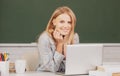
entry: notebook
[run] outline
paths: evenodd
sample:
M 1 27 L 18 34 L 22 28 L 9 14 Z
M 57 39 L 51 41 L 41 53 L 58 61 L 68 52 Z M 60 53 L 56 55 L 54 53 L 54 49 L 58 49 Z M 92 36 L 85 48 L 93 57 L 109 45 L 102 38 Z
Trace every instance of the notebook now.
M 69 75 L 82 74 L 80 75 L 84 74 L 82 75 L 86 74 L 85 75 L 89 73 L 89 71 L 94 70 L 96 70 L 96 66 L 100 66 L 102 63 L 102 53 L 103 45 L 101 44 L 77 44 L 73 45 L 67 45 L 66 52 L 67 53 L 66 56 L 66 66 L 65 75 Z

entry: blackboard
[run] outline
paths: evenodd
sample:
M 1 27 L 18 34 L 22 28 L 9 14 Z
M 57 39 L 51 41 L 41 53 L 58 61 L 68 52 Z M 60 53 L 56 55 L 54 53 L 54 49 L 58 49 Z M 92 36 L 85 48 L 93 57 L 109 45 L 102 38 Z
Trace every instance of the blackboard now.
M 77 22 L 75 30 L 79 35 L 80 37 L 80 42 L 83 43 L 120 43 L 120 0 L 0 0 L 0 43 L 28 43 L 35 42 L 40 33 L 45 29 L 50 17 L 55 9 L 60 6 L 67 6 L 71 8 L 74 12 L 75 13 L 77 18 Z

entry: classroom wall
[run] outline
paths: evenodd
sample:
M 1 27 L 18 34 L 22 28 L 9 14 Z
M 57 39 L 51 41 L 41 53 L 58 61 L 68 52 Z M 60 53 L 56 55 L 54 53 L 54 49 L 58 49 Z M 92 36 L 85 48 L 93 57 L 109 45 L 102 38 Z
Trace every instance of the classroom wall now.
M 119 43 L 120 41 L 120 33 L 119 35 L 120 29 L 119 31 L 120 25 L 120 0 L 0 0 L 0 43 L 26 43 L 35 42 L 37 39 L 39 35 L 45 28 L 51 15 L 56 8 L 60 6 L 64 6 L 65 5 L 70 7 L 75 13 L 77 18 L 77 22 L 75 31 L 80 35 L 80 42 L 83 43 Z
M 22 59 L 24 58 L 30 61 L 31 63 L 30 64 L 34 63 L 35 62 L 39 62 L 39 55 L 37 45 L 36 43 L 8 43 L 10 44 L 6 43 L 0 43 L 0 51 L 1 53 L 5 53 L 5 52 L 9 53 L 9 56 L 10 62 L 13 62 L 17 59 Z M 120 64 L 120 43 L 101 43 L 99 44 L 103 45 L 102 54 L 102 64 L 108 65 L 109 64 L 113 64 L 111 65 L 116 64 L 118 64 L 116 65 Z M 31 62 L 31 60 L 35 60 L 33 61 Z

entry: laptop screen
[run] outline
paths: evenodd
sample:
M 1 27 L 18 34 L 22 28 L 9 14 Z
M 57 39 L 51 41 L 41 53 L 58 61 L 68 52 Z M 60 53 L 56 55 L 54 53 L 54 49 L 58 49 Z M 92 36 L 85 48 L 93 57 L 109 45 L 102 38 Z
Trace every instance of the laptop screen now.
M 103 45 L 101 44 L 76 44 L 74 45 L 67 45 L 66 52 L 67 52 L 66 55 L 66 69 L 65 73 L 66 75 L 79 74 L 88 74 L 90 70 L 95 70 L 96 68 L 96 66 L 98 66 L 102 64 L 102 51 Z

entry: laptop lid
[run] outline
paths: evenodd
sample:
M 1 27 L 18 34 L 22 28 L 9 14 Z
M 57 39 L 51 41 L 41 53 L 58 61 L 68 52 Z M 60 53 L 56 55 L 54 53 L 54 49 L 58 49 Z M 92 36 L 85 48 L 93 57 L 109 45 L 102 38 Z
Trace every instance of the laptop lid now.
M 76 44 L 74 45 L 67 45 L 66 52 L 67 52 L 66 57 L 66 68 L 65 75 L 80 74 L 88 74 L 90 70 L 94 70 L 97 68 L 95 67 L 102 64 L 102 51 L 103 45 L 101 44 Z

